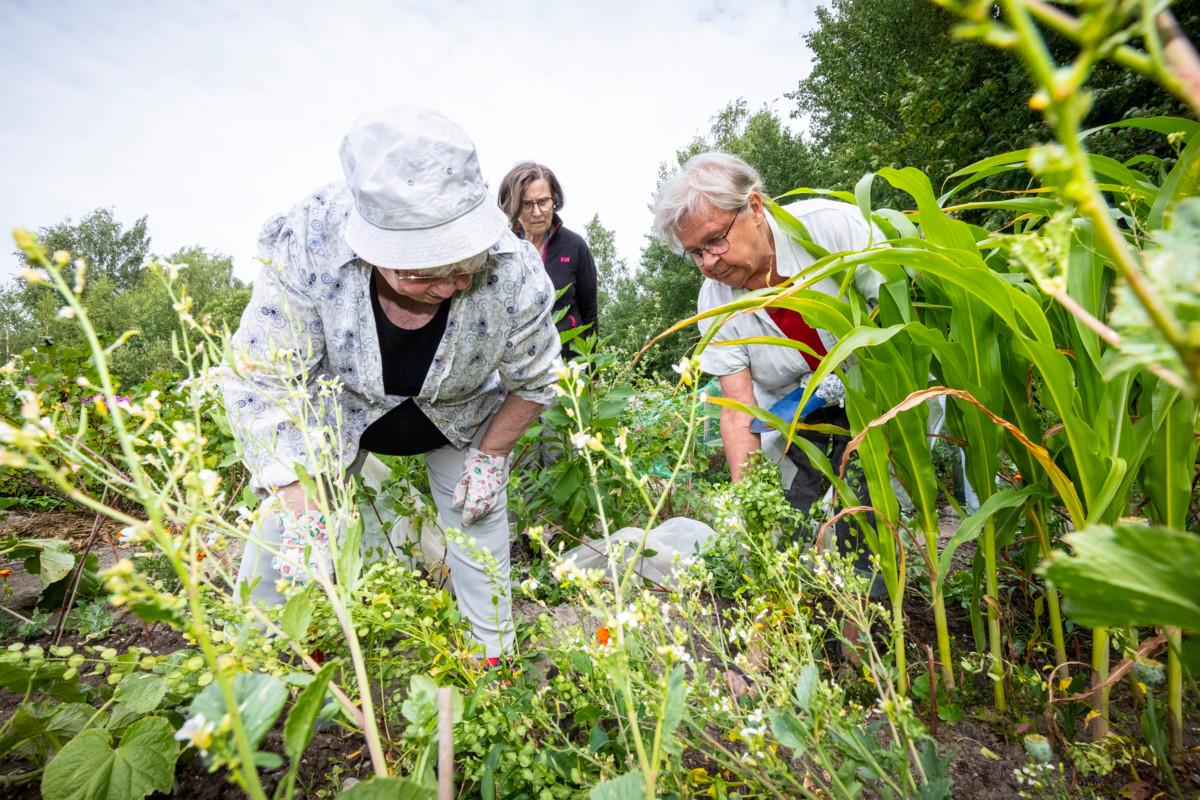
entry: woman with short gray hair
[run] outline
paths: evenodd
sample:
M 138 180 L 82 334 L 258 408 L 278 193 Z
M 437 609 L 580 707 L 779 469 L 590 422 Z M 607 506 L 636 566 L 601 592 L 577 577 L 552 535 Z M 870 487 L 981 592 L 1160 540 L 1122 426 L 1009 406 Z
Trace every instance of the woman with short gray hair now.
M 763 182 L 757 171 L 745 161 L 735 156 L 719 152 L 706 152 L 691 157 L 680 171 L 667 180 L 660 188 L 655 201 L 653 226 L 655 234 L 674 251 L 683 252 L 676 231 L 684 218 L 694 213 L 703 205 L 726 211 L 745 208 L 752 193 L 764 193 Z
M 712 152 L 695 155 L 659 189 L 654 208 L 654 231 L 672 250 L 693 260 L 704 277 L 697 304 L 700 314 L 731 303 L 745 293 L 778 285 L 800 274 L 814 262 L 813 255 L 780 228 L 768 207 L 761 179 L 755 169 L 737 156 Z M 745 404 L 767 408 L 782 419 L 849 427 L 843 404 L 844 389 L 836 374 L 822 380 L 803 409 L 797 405 L 821 359 L 837 341 L 831 333 L 811 327 L 797 312 L 782 308 L 766 308 L 734 315 L 724 322 L 700 357 L 700 369 L 719 378 L 722 395 Z M 734 482 L 742 478 L 750 455 L 761 449 L 781 467 L 789 501 L 803 512 L 823 496 L 829 483 L 797 447 L 789 447 L 778 432 L 760 425 L 747 413 L 723 406 L 719 422 L 725 454 Z M 792 202 L 783 209 L 802 223 L 815 243 L 830 253 L 861 250 L 884 237 L 853 205 L 821 198 Z M 837 463 L 847 438 L 806 432 L 801 433 Z M 837 524 L 839 547 L 860 552 L 859 568 L 870 569 L 868 557 L 845 519 Z M 881 276 L 868 269 L 856 275 L 857 286 L 869 297 L 877 296 Z M 841 291 L 838 282 L 826 277 L 810 287 L 835 297 Z M 800 347 L 758 344 L 765 337 L 794 339 Z M 715 322 L 711 317 L 699 323 L 705 334 Z

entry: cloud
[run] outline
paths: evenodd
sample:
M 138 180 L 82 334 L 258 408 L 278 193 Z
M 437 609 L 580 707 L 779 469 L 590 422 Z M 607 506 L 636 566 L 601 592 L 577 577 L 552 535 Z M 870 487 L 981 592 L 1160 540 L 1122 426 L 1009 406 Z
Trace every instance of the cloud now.
M 0 227 L 42 227 L 110 205 L 126 223 L 148 214 L 155 250 L 165 254 L 192 243 L 233 256 L 243 278 L 253 274 L 255 234 L 264 219 L 341 174 L 336 151 L 344 129 L 365 108 L 393 102 L 427 103 L 457 120 L 476 141 L 486 176 L 494 187 L 513 163 L 530 157 L 548 164 L 560 175 L 567 197 L 565 224 L 579 231 L 594 214 L 615 231 L 621 256 L 635 263 L 650 223 L 649 206 L 660 164 L 708 127 L 709 119 L 729 101 L 744 96 L 754 109 L 767 102 L 786 115 L 791 103 L 781 98 L 809 68 L 802 36 L 814 23 L 814 2 L 610 2 L 606 3 L 348 2 L 336 7 L 314 2 L 239 3 L 223 0 L 199 4 L 117 3 L 8 3 L 0 8 L 0 100 L 7 112 L 0 121 Z M 0 274 L 12 274 L 12 262 L 5 261 Z

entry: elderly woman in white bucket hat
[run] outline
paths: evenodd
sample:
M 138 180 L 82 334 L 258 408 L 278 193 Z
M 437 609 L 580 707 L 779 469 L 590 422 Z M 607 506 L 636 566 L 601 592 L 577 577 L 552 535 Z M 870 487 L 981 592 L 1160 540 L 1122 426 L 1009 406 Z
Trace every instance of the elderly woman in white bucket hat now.
M 366 114 L 353 125 L 340 147 L 345 181 L 324 186 L 289 211 L 269 219 L 260 237 L 260 255 L 266 263 L 233 340 L 234 357 L 267 364 L 286 351 L 308 378 L 309 397 L 299 396 L 268 369 L 244 371 L 224 384 L 226 403 L 255 491 L 277 495 L 292 513 L 303 515 L 306 501 L 297 476 L 315 473 L 311 453 L 318 447 L 294 425 L 329 378 L 341 382 L 328 417 L 335 415 L 341 441 L 331 442 L 345 471 L 355 471 L 366 453 L 423 455 L 442 526 L 462 529 L 474 546 L 449 541 L 447 559 L 458 604 L 490 662 L 510 651 L 514 634 L 510 612 L 509 539 L 505 492 L 509 454 L 515 442 L 551 399 L 561 363 L 557 333 L 550 317 L 555 292 L 535 250 L 516 238 L 485 186 L 472 142 L 456 124 L 427 108 L 397 107 Z M 277 519 L 267 519 L 259 529 L 245 549 L 237 582 L 254 585 L 251 598 L 281 603 L 276 583 L 323 546 L 324 533 L 312 526 L 302 533 Z M 500 586 L 480 563 L 480 557 L 499 566 Z

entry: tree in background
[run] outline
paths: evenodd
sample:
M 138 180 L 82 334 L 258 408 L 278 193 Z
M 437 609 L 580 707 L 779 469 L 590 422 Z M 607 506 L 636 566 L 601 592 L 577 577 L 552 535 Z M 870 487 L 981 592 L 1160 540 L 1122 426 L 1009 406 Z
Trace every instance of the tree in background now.
M 830 8 L 817 8 L 818 27 L 804 38 L 813 55 L 813 69 L 788 96 L 797 103 L 793 116 L 809 118 L 815 173 L 823 188 L 849 189 L 864 173 L 884 167 L 914 166 L 928 174 L 936 189 L 952 172 L 990 155 L 1020 149 L 1050 137 L 1040 115 L 1026 105 L 1034 90 L 1022 65 L 1011 55 L 952 36 L 957 19 L 927 0 L 833 0 Z M 1096 125 L 1133 117 L 1188 113 L 1160 88 L 1129 71 L 1104 62 L 1097 67 L 1090 84 L 1096 96 L 1088 123 Z M 1110 131 L 1088 140 L 1090 150 L 1122 160 L 1163 147 L 1161 138 L 1144 131 Z M 1188 0 L 1172 6 L 1184 30 L 1195 31 L 1200 19 L 1200 0 Z M 1024 172 L 1012 175 L 1022 186 L 1029 178 Z M 1069 45 L 1051 40 L 1063 52 L 1062 62 Z M 1173 156 L 1165 150 L 1154 155 Z
M 143 264 L 150 252 L 150 239 L 146 216 L 139 217 L 127 230 L 115 219 L 113 209 L 97 208 L 74 225 L 69 218 L 60 223 L 40 230 L 39 237 L 49 252 L 64 250 L 84 259 L 92 270 L 111 279 L 118 291 L 131 289 L 140 276 Z
M 616 294 L 618 283 L 627 276 L 628 269 L 625 260 L 620 258 L 617 253 L 614 231 L 605 227 L 601 222 L 598 213 L 585 226 L 585 236 L 597 270 L 598 305 L 601 314 L 605 314 Z
M 93 324 L 104 342 L 113 342 L 131 328 L 138 333 L 113 353 L 113 367 L 125 384 L 138 384 L 156 374 L 165 379 L 180 373 L 171 355 L 171 335 L 178 327 L 178 316 L 161 278 L 142 267 L 151 254 L 147 218 L 143 216 L 126 229 L 108 209 L 96 209 L 75 225 L 69 220 L 40 230 L 39 236 L 50 251 L 65 250 L 88 263 L 83 299 Z M 72 320 L 59 318 L 60 302 L 51 288 L 18 280 L 0 291 L 0 343 L 5 360 L 36 345 L 42 360 L 70 362 L 83 347 L 79 326 Z M 177 283 L 193 298 L 192 315 L 199 320 L 208 314 L 217 325 L 234 326 L 249 297 L 249 289 L 233 276 L 233 263 L 228 257 L 193 247 L 183 249 L 164 260 L 184 265 Z

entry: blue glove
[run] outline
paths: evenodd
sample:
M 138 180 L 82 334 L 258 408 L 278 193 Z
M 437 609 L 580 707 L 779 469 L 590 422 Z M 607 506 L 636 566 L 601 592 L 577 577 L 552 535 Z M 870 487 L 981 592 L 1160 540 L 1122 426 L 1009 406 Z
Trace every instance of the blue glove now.
M 839 378 L 835 375 L 828 375 L 817 387 L 799 413 L 799 419 L 802 420 L 812 413 L 828 405 L 840 403 L 844 397 L 844 388 Z M 795 416 L 801 399 L 807 388 L 806 382 L 779 400 L 768 409 L 773 414 L 790 424 Z M 751 431 L 757 433 L 767 432 L 774 429 L 767 423 L 756 418 L 751 425 Z

